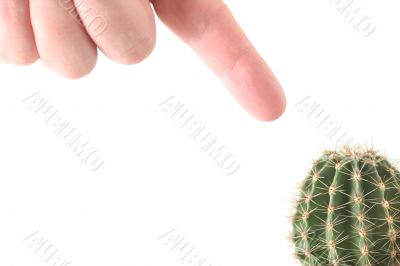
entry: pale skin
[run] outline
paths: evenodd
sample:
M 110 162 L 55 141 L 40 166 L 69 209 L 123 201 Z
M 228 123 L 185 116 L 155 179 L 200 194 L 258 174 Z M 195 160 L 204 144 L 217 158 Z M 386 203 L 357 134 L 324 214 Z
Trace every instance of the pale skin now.
M 96 64 L 98 48 L 110 59 L 122 64 L 136 64 L 145 59 L 154 49 L 156 38 L 156 30 L 154 18 L 154 11 L 162 21 L 196 52 L 208 66 L 223 82 L 238 102 L 253 116 L 264 121 L 270 121 L 279 117 L 284 111 L 286 102 L 284 93 L 275 76 L 245 35 L 222 0 L 150 0 L 79 0 L 0 0 L 0 62 L 19 65 L 29 65 L 40 59 L 43 64 L 64 76 L 71 79 L 81 78 L 90 72 Z

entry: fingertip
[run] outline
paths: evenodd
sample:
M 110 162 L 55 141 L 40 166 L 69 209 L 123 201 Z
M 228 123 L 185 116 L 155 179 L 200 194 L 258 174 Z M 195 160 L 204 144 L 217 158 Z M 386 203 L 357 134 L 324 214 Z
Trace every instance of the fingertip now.
M 0 54 L 0 62 L 2 63 L 15 65 L 26 66 L 34 64 L 39 58 L 39 57 L 38 53 L 36 51 L 36 50 L 28 53 L 23 53 L 9 54 L 11 53 L 5 54 Z M 7 52 L 12 52 L 12 49 Z
M 93 70 L 96 65 L 97 61 L 97 56 L 89 56 L 86 60 L 84 59 L 79 60 L 75 62 L 56 61 L 52 63 L 45 63 L 46 66 L 62 76 L 70 80 L 76 80 L 84 77 L 88 75 Z
M 266 63 L 258 54 L 254 49 L 250 49 L 249 52 L 245 53 L 228 72 L 224 73 L 221 77 L 224 82 L 236 100 L 242 105 L 244 109 L 256 118 L 262 121 L 273 121 L 279 118 L 284 113 L 286 106 L 286 96 L 279 82 Z
M 264 108 L 254 108 L 252 115 L 258 119 L 262 121 L 271 122 L 276 120 L 282 116 L 286 109 L 286 99 L 285 95 L 281 89 L 282 93 L 278 95 L 273 96 L 271 97 L 272 101 L 266 101 L 265 105 L 261 106 Z
M 257 119 L 261 121 L 270 122 L 274 121 L 281 117 L 285 111 L 286 107 L 286 99 L 285 95 L 283 91 L 280 87 L 272 87 L 275 85 L 268 84 L 270 85 L 260 86 L 261 87 L 248 88 L 248 91 L 261 91 L 257 94 L 252 94 L 246 97 L 240 96 L 242 98 L 235 97 L 236 99 L 248 113 Z
M 108 52 L 103 51 L 110 59 L 118 63 L 126 65 L 132 65 L 137 64 L 141 62 L 145 59 L 151 54 L 155 47 L 155 37 L 145 37 L 143 38 L 138 38 L 132 41 L 133 46 L 125 50 L 116 49 L 112 49 Z

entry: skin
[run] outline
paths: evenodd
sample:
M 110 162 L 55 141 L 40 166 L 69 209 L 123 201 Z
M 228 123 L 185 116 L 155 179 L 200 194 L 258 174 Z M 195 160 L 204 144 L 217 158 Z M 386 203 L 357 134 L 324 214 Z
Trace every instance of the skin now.
M 192 48 L 209 67 L 223 82 L 238 102 L 251 114 L 260 120 L 269 121 L 276 119 L 284 112 L 286 101 L 282 88 L 271 70 L 249 41 L 222 0 L 141 0 L 0 0 L 0 61 L 8 64 L 29 65 L 40 59 L 48 67 L 70 79 L 81 78 L 90 72 L 96 64 L 98 48 L 110 59 L 123 64 L 136 64 L 145 59 L 152 51 L 156 41 L 155 12 L 164 23 Z

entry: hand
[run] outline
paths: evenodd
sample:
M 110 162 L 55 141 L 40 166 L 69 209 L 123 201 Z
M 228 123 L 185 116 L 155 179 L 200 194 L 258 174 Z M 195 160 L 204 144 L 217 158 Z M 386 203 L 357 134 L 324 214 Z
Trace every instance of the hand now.
M 146 0 L 0 0 L 0 58 L 3 62 L 22 65 L 34 63 L 39 57 L 44 64 L 68 78 L 74 79 L 84 76 L 95 67 L 97 56 L 97 46 L 106 55 L 113 60 L 123 64 L 134 64 L 139 62 L 150 54 L 155 44 L 156 34 L 152 4 L 159 18 L 193 48 L 211 69 L 218 75 L 241 105 L 254 116 L 262 120 L 274 120 L 281 115 L 285 107 L 285 96 L 276 78 L 246 37 L 227 8 L 221 0 L 152 0 L 151 4 Z

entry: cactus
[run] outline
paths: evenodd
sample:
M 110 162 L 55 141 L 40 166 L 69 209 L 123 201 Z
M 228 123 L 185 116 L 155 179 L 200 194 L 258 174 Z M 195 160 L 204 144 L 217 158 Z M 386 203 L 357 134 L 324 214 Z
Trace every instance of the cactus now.
M 291 239 L 294 245 L 296 258 L 305 266 L 391 266 L 400 265 L 400 172 L 382 155 L 371 149 L 366 150 L 345 148 L 339 151 L 326 151 L 314 164 L 312 169 L 302 184 L 299 198 L 295 205 L 295 209 L 292 219 L 292 230 Z

